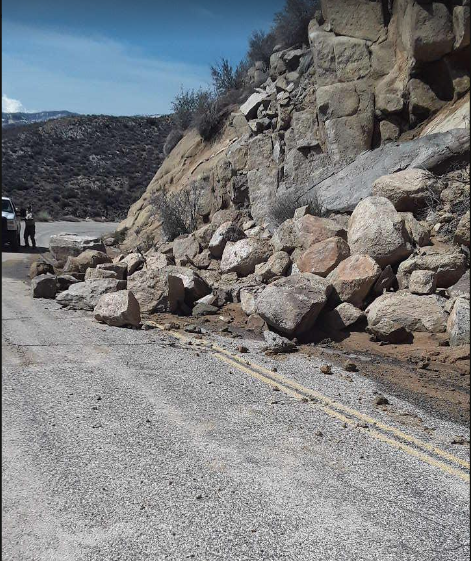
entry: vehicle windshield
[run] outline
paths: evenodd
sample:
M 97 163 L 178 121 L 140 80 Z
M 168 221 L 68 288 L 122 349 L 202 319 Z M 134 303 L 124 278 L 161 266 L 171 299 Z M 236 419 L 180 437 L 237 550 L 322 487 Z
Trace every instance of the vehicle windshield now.
M 14 213 L 13 212 L 13 210 L 11 202 L 8 200 L 6 200 L 2 199 L 2 212 Z

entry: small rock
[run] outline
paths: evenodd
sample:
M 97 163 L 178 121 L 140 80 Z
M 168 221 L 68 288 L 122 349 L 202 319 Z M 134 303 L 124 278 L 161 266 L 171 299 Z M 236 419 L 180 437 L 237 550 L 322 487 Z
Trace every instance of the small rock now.
M 382 405 L 387 405 L 390 403 L 388 399 L 384 396 L 380 395 L 376 397 L 374 401 L 375 405 L 379 406 Z
M 238 352 L 243 353 L 248 353 L 249 351 L 249 350 L 246 346 L 242 345 L 239 345 L 237 348 Z
M 358 368 L 356 364 L 351 361 L 348 360 L 344 362 L 344 369 L 349 372 L 357 372 L 358 370 Z
M 198 326 L 191 324 L 187 324 L 184 326 L 184 330 L 185 332 L 194 333 L 202 333 L 201 328 Z
M 325 365 L 321 365 L 320 370 L 323 374 L 329 375 L 332 374 L 332 369 L 330 365 L 324 364 Z
M 286 353 L 291 352 L 296 349 L 296 345 L 294 342 L 271 331 L 266 330 L 262 333 L 267 344 L 266 352 L 271 354 Z

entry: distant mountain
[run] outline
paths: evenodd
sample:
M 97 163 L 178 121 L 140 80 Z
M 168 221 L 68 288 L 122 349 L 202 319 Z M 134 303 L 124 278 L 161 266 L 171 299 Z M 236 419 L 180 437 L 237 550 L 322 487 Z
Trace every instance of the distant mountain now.
M 47 121 L 48 120 L 71 116 L 77 116 L 77 113 L 66 111 L 40 111 L 42 112 L 30 113 L 21 112 L 9 113 L 2 112 L 2 128 L 6 128 L 28 124 Z
M 55 219 L 68 214 L 82 218 L 102 216 L 115 220 L 125 217 L 130 206 L 141 196 L 163 160 L 163 146 L 171 126 L 169 116 L 154 117 L 115 117 L 99 115 L 57 118 L 44 122 L 4 128 L 2 132 L 2 193 L 13 197 L 16 205 L 20 207 L 32 202 L 36 212 L 45 211 Z

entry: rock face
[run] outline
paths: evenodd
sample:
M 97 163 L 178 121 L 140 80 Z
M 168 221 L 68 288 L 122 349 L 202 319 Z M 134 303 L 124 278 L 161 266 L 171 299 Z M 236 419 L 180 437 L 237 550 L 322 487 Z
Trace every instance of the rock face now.
M 127 290 L 123 290 L 115 293 L 106 294 L 101 296 L 94 310 L 94 317 L 98 322 L 105 323 L 111 326 L 120 327 L 129 325 L 137 327 L 140 323 L 140 308 L 137 300 L 131 291 Z
M 403 327 L 412 332 L 423 332 L 440 333 L 446 330 L 447 317 L 444 308 L 444 299 L 436 295 L 424 296 L 420 296 L 404 291 L 400 291 L 393 293 L 386 293 L 375 300 L 366 310 L 368 322 L 368 326 L 373 329 L 379 330 L 381 323 L 386 320 Z
M 56 276 L 49 274 L 41 274 L 34 277 L 31 282 L 31 292 L 33 298 L 43 298 L 52 299 L 56 296 L 57 288 Z
M 57 235 L 51 236 L 49 246 L 51 254 L 61 267 L 64 265 L 68 257 L 75 257 L 87 250 L 95 250 L 106 253 L 106 249 L 101 239 L 101 238 L 90 236 L 82 236 L 75 234 L 62 233 Z
M 300 272 L 305 273 L 311 273 L 325 278 L 336 266 L 350 255 L 350 250 L 348 245 L 342 238 L 334 237 L 314 244 L 300 256 L 296 263 Z
M 340 263 L 329 275 L 326 279 L 333 285 L 333 291 L 342 302 L 347 302 L 357 307 L 361 307 L 365 298 L 381 273 L 381 268 L 372 258 L 367 255 L 353 255 Z
M 127 285 L 128 289 L 132 292 L 139 303 L 141 312 L 149 313 L 160 312 L 165 312 L 176 313 L 185 299 L 185 288 L 182 279 L 174 274 L 168 273 L 158 269 L 143 269 L 136 272 L 128 278 Z
M 383 197 L 368 197 L 358 204 L 351 216 L 348 231 L 348 243 L 352 254 L 370 255 L 382 267 L 395 264 L 408 256 L 412 253 L 412 248 L 409 242 L 409 238 L 403 221 L 391 202 Z
M 420 253 L 402 262 L 398 267 L 397 278 L 401 289 L 408 288 L 410 276 L 414 270 L 426 270 L 436 272 L 436 282 L 438 288 L 446 288 L 451 286 L 459 280 L 466 270 L 466 260 L 465 255 L 459 252 L 454 247 L 444 248 L 429 247 L 431 248 L 426 248 Z
M 246 237 L 243 231 L 235 224 L 229 221 L 220 225 L 214 233 L 208 245 L 209 250 L 214 257 L 218 259 L 222 257 L 224 249 L 228 241 L 233 242 L 240 240 Z
M 257 307 L 258 313 L 271 327 L 288 336 L 298 335 L 307 331 L 313 326 L 329 295 L 331 288 L 329 283 L 320 277 L 306 273 L 288 277 L 275 281 L 262 291 L 257 300 Z
M 440 186 L 437 178 L 430 171 L 419 169 L 408 169 L 384 176 L 376 180 L 373 185 L 372 192 L 374 196 L 384 197 L 391 201 L 397 211 L 408 211 L 412 212 L 424 206 L 429 198 L 438 195 Z
M 270 254 L 270 250 L 268 244 L 253 238 L 248 238 L 233 242 L 228 242 L 224 249 L 221 262 L 221 273 L 235 272 L 241 276 L 246 276 L 254 272 L 256 265 L 267 260 Z
M 102 295 L 126 289 L 126 281 L 122 281 L 114 279 L 92 279 L 74 284 L 67 290 L 61 293 L 57 296 L 56 300 L 61 306 L 78 310 L 93 310 L 97 304 Z
M 88 268 L 96 268 L 99 264 L 108 263 L 112 263 L 112 259 L 104 252 L 96 250 L 86 250 L 75 257 L 71 256 L 68 257 L 63 269 L 65 273 L 72 273 L 74 272 L 85 273 Z
M 447 331 L 449 335 L 451 346 L 465 345 L 469 345 L 470 341 L 470 303 L 469 299 L 462 297 L 458 297 L 455 302 L 447 323 Z

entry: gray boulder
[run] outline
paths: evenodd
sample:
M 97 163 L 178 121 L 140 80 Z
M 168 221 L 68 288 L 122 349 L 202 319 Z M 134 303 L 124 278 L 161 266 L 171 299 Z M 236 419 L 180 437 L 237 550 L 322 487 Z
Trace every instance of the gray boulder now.
M 96 250 L 105 253 L 106 249 L 101 239 L 101 238 L 93 236 L 81 236 L 76 234 L 64 233 L 51 236 L 49 244 L 49 249 L 54 259 L 58 262 L 59 266 L 63 266 L 69 256 L 74 257 L 78 256 L 86 250 Z
M 118 327 L 129 326 L 138 326 L 141 320 L 139 303 L 131 291 L 127 290 L 121 290 L 120 292 L 105 294 L 101 296 L 94 310 L 94 317 L 97 321 L 108 325 Z
M 462 297 L 458 297 L 455 302 L 447 323 L 447 331 L 449 335 L 451 346 L 466 345 L 470 345 L 470 303 L 469 299 Z
M 461 276 L 459 280 L 453 285 L 449 287 L 447 291 L 450 298 L 456 298 L 460 296 L 467 297 L 469 300 L 470 296 L 470 273 L 469 268 L 465 274 Z
M 120 280 L 126 280 L 127 276 L 128 267 L 126 262 L 119 262 L 117 263 L 104 263 L 96 265 L 96 269 L 100 271 L 106 271 L 115 273 L 116 277 Z
M 370 255 L 382 267 L 395 264 L 409 256 L 413 251 L 402 219 L 390 201 L 383 197 L 368 197 L 359 203 L 350 217 L 348 232 L 348 243 L 352 254 Z
M 436 273 L 432 271 L 422 270 L 417 270 L 412 272 L 409 282 L 409 291 L 414 294 L 423 295 L 431 294 L 435 292 L 436 286 Z
M 269 354 L 277 354 L 293 352 L 296 348 L 296 344 L 288 339 L 278 334 L 271 331 L 266 330 L 262 333 L 266 343 L 265 351 Z
M 331 288 L 330 284 L 324 279 L 311 274 L 305 273 L 280 279 L 267 286 L 257 298 L 257 312 L 271 327 L 288 336 L 298 335 L 311 329 L 328 298 Z
M 74 284 L 67 290 L 61 293 L 57 296 L 56 300 L 61 306 L 77 310 L 93 310 L 97 304 L 101 296 L 104 294 L 115 292 L 126 289 L 126 281 L 122 281 L 115 279 L 94 279 Z
M 191 306 L 197 301 L 212 292 L 210 287 L 206 281 L 196 272 L 189 268 L 185 267 L 170 266 L 163 270 L 167 274 L 171 274 L 172 276 L 180 278 L 184 287 L 184 298 L 186 303 Z
M 237 241 L 246 237 L 245 233 L 240 229 L 238 225 L 230 221 L 227 221 L 220 225 L 216 230 L 210 240 L 208 246 L 209 250 L 214 257 L 218 259 L 222 257 L 224 249 L 228 241 L 233 242 Z
M 437 295 L 419 296 L 406 291 L 399 291 L 394 293 L 386 293 L 376 299 L 366 310 L 369 328 L 379 330 L 381 323 L 386 320 L 403 327 L 412 332 L 423 332 L 440 333 L 446 330 L 447 317 L 444 310 L 445 300 Z
M 33 278 L 31 282 L 31 293 L 33 298 L 39 298 L 54 299 L 56 295 L 57 291 L 57 283 L 55 275 L 47 274 L 42 274 Z
M 222 256 L 221 265 L 221 273 L 235 272 L 241 276 L 246 276 L 254 272 L 256 265 L 267 260 L 270 255 L 271 251 L 268 243 L 254 238 L 248 238 L 233 242 L 227 242 Z
M 144 260 L 140 254 L 136 253 L 131 253 L 127 255 L 122 259 L 121 259 L 120 263 L 125 263 L 127 266 L 127 273 L 129 276 L 142 267 L 144 263 Z
M 132 291 L 139 303 L 141 312 L 147 313 L 162 312 L 176 313 L 179 309 L 185 298 L 185 290 L 181 279 L 160 269 L 143 269 L 136 272 L 128 278 L 128 289 Z
M 183 266 L 187 265 L 199 254 L 200 250 L 200 246 L 194 235 L 188 235 L 190 236 L 175 239 L 173 243 L 173 254 L 175 262 L 178 266 Z
M 68 289 L 71 285 L 81 282 L 78 279 L 71 275 L 64 274 L 62 275 L 58 275 L 56 281 L 57 279 L 57 292 L 61 292 Z
M 291 262 L 289 255 L 283 251 L 277 251 L 270 257 L 266 263 L 256 265 L 255 272 L 256 277 L 262 282 L 267 282 L 276 277 L 283 276 L 288 269 Z
M 350 303 L 344 302 L 323 317 L 324 323 L 330 328 L 336 330 L 342 330 L 351 326 L 365 316 L 364 312 Z

